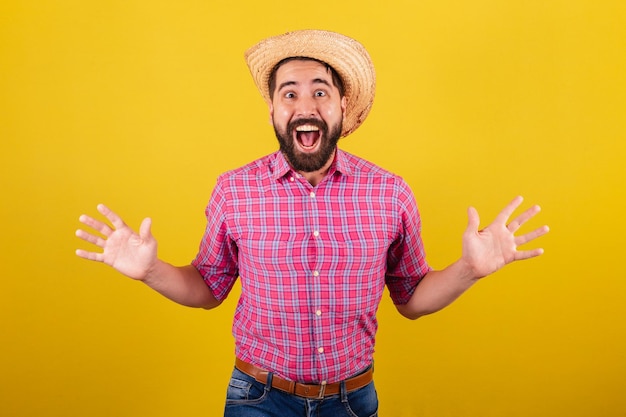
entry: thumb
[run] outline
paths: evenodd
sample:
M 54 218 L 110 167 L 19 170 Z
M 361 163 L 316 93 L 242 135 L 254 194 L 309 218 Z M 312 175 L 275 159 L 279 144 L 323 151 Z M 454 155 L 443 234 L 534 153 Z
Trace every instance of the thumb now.
M 467 231 L 472 232 L 477 232 L 480 224 L 480 220 L 479 215 L 477 211 L 474 207 L 469 207 L 467 212 L 468 218 L 468 222 Z
M 152 221 L 151 218 L 145 218 L 142 222 L 140 226 L 139 233 L 140 238 L 144 241 L 150 240 L 152 238 L 151 229 L 151 225 Z

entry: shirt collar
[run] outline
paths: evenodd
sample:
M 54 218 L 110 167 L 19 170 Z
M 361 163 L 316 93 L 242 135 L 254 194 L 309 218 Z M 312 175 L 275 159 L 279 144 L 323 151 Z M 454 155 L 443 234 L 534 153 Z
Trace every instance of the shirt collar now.
M 292 170 L 286 159 L 280 150 L 275 152 L 272 159 L 270 164 L 271 174 L 272 179 L 277 180 L 285 176 Z
M 353 169 L 346 152 L 342 151 L 341 149 L 337 148 L 335 160 L 333 164 L 337 172 L 339 172 L 345 175 L 353 175 Z
M 275 153 L 270 166 L 271 168 L 271 176 L 275 181 L 285 176 L 294 170 L 290 166 L 282 152 L 280 150 Z M 334 162 L 329 169 L 329 176 L 337 172 L 346 175 L 352 175 L 353 170 L 346 153 L 337 147 L 337 149 Z

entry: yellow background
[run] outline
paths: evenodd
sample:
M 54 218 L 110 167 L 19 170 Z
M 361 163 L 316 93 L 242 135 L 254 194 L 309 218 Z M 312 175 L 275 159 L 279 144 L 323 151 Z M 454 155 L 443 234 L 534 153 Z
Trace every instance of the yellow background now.
M 541 258 L 513 265 L 478 284 L 453 305 L 438 314 L 412 322 L 398 315 L 387 296 L 382 300 L 376 358 L 376 379 L 383 416 L 556 416 L 583 417 L 626 416 L 626 275 L 624 271 L 626 147 L 626 3 L 621 0 L 485 0 L 261 2 L 253 1 L 93 1 L 9 1 L 0 4 L 0 184 L 1 188 L 0 407 L 1 416 L 220 416 L 234 354 L 230 327 L 236 296 L 213 312 L 182 308 L 103 266 L 76 258 L 74 249 L 88 246 L 73 236 L 81 213 L 95 214 L 96 203 L 105 202 L 136 228 L 144 216 L 152 216 L 162 258 L 181 265 L 193 259 L 204 227 L 203 211 L 217 175 L 277 149 L 264 103 L 255 89 L 243 59 L 243 51 L 261 38 L 294 29 L 321 28 L 353 35 L 369 49 L 377 68 L 378 88 L 374 108 L 365 124 L 340 146 L 404 176 L 414 190 L 423 216 L 426 246 L 431 264 L 441 268 L 457 258 L 468 205 L 475 205 L 486 222 L 518 193 L 544 210 L 525 230 L 548 223 L 553 231 L 541 241 L 547 253 Z

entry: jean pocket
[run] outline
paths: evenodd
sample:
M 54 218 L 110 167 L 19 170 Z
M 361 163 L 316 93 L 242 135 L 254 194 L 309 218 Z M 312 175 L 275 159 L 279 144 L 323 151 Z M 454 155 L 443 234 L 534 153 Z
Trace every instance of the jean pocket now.
M 234 378 L 231 378 L 228 386 L 227 395 L 227 400 L 247 400 L 249 395 L 250 390 L 253 385 L 249 382 L 245 381 Z
M 264 398 L 265 392 L 265 386 L 247 375 L 236 369 L 235 369 L 230 379 L 227 391 L 227 403 L 237 403 L 258 401 Z
M 353 417 L 376 417 L 378 414 L 378 399 L 376 390 L 373 382 L 364 387 L 352 392 L 348 393 L 347 400 L 344 404 L 349 415 Z

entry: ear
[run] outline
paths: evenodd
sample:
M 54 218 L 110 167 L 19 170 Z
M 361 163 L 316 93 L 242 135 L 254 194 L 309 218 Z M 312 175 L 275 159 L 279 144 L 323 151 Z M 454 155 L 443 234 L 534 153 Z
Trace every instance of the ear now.
M 345 96 L 344 95 L 341 99 L 341 105 L 342 113 L 342 117 L 345 119 L 347 104 L 347 100 Z

